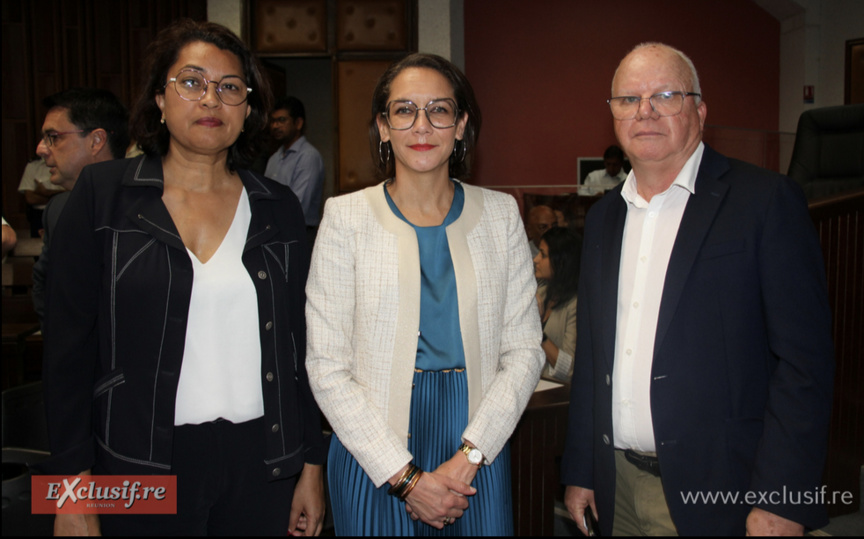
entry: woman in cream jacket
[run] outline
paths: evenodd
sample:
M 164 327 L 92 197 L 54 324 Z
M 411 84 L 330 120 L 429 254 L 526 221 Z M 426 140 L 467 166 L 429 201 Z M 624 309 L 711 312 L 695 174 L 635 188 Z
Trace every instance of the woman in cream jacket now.
M 317 239 L 307 288 L 308 370 L 314 395 L 334 430 L 328 472 L 337 534 L 416 534 L 426 525 L 458 534 L 512 534 L 508 440 L 531 395 L 544 362 L 540 324 L 534 297 L 536 289 L 528 246 L 515 201 L 510 196 L 466 185 L 454 179 L 467 174 L 481 120 L 469 83 L 453 64 L 435 55 L 414 54 L 394 65 L 383 75 L 375 91 L 370 136 L 383 175 L 394 178 L 366 190 L 328 200 Z

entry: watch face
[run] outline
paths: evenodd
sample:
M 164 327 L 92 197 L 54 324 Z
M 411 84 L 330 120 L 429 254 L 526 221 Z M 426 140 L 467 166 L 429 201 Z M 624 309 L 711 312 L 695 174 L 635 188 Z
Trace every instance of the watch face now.
M 469 463 L 476 465 L 482 461 L 482 453 L 477 449 L 473 449 L 468 452 L 467 456 Z

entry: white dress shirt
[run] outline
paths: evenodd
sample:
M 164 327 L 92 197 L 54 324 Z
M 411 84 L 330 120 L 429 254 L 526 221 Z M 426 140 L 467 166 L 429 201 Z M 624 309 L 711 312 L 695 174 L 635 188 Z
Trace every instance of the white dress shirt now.
M 623 236 L 618 288 L 617 325 L 613 374 L 613 428 L 615 448 L 652 452 L 656 451 L 650 403 L 651 376 L 656 332 L 667 267 L 685 208 L 691 194 L 695 193 L 695 181 L 704 148 L 701 142 L 668 189 L 647 201 L 637 193 L 637 179 L 631 170 L 620 193 L 628 206 Z

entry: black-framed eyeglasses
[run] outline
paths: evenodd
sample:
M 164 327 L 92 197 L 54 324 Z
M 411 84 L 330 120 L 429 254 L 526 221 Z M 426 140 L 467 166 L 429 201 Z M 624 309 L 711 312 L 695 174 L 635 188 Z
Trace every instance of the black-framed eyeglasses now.
M 51 131 L 42 133 L 42 139 L 45 145 L 49 148 L 53 147 L 55 145 L 58 138 L 65 135 L 72 134 L 89 133 L 94 129 L 92 128 L 90 129 L 85 129 L 70 131 L 61 132 Z
M 458 108 L 455 101 L 449 98 L 445 98 L 431 101 L 423 108 L 408 100 L 391 101 L 386 106 L 386 112 L 382 113 L 385 117 L 391 129 L 398 130 L 407 130 L 414 126 L 420 110 L 424 111 L 429 122 L 434 128 L 445 129 L 456 125 L 458 113 Z
M 222 103 L 231 106 L 238 106 L 245 102 L 252 90 L 240 77 L 231 75 L 224 77 L 218 81 L 208 80 L 198 71 L 191 69 L 183 69 L 176 76 L 169 79 L 165 86 L 173 82 L 176 92 L 183 99 L 189 101 L 199 101 L 205 96 L 210 83 L 216 84 L 216 93 Z
M 653 111 L 657 113 L 660 117 L 665 117 L 678 115 L 683 109 L 684 100 L 688 96 L 701 97 L 700 93 L 677 91 L 665 91 L 653 95 L 647 98 L 635 96 L 621 96 L 613 97 L 607 100 L 614 118 L 618 120 L 629 120 L 635 118 L 637 114 L 642 101 L 647 99 Z

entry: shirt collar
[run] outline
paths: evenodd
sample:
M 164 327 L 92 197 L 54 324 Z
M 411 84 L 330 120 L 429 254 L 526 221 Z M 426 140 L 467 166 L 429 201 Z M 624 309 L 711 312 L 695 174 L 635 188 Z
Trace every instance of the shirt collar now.
M 665 190 L 661 195 L 666 193 L 675 186 L 685 189 L 692 195 L 695 194 L 695 188 L 696 178 L 704 150 L 704 143 L 700 142 L 698 146 L 688 159 L 676 177 L 669 189 Z M 647 202 L 638 194 L 634 170 L 631 170 L 628 175 L 622 188 L 621 195 L 627 203 L 635 205 L 638 207 L 647 207 Z
M 286 149 L 284 146 L 280 146 L 280 149 L 282 158 L 286 157 L 289 153 L 298 151 L 300 147 L 306 140 L 304 135 L 301 135 L 298 139 L 294 141 L 290 147 Z

